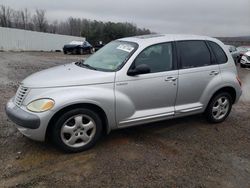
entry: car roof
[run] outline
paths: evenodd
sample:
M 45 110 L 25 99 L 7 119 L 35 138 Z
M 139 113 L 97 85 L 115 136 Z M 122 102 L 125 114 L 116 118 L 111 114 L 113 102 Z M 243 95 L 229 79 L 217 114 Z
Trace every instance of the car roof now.
M 217 42 L 218 41 L 217 39 L 205 36 L 195 35 L 174 34 L 173 34 L 149 34 L 151 35 L 146 35 L 130 37 L 119 39 L 117 40 L 122 41 L 134 42 L 140 45 L 147 45 L 154 44 L 162 42 L 174 41 L 189 40 L 209 40 Z

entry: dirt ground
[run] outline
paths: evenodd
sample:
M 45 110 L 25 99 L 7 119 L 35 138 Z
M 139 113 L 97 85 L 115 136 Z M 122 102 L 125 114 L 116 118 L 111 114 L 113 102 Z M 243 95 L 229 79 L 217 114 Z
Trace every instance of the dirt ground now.
M 38 143 L 30 140 L 21 135 L 7 118 L 5 114 L 4 107 L 8 99 L 14 95 L 17 88 L 17 83 L 32 73 L 53 66 L 70 62 L 83 57 L 70 55 L 66 56 L 60 53 L 30 52 L 22 53 L 0 52 L 0 139 L 0 187 L 99 187 L 213 187 L 224 187 L 228 188 L 239 187 L 243 188 L 250 187 L 250 70 L 239 68 L 239 73 L 243 83 L 243 95 L 238 103 L 234 106 L 230 116 L 223 124 L 213 125 L 206 122 L 201 115 L 178 119 L 165 121 L 148 125 L 114 131 L 102 138 L 94 148 L 85 152 L 74 154 L 65 154 L 55 148 L 52 144 Z

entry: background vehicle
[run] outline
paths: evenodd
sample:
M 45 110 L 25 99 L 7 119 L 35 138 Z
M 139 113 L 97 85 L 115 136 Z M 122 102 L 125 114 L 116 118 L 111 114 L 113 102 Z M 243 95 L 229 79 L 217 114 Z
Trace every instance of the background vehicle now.
M 236 50 L 238 50 L 240 54 L 240 59 L 246 52 L 250 51 L 250 46 L 240 46 L 236 48 L 238 49 Z
M 94 52 L 92 45 L 89 42 L 85 41 L 73 41 L 68 44 L 64 45 L 63 50 L 64 54 L 69 54 L 67 53 L 74 54 L 81 54 L 88 53 L 90 54 Z
M 240 65 L 242 68 L 250 67 L 250 51 L 246 52 L 241 58 Z
M 96 51 L 97 51 L 106 45 L 102 43 L 104 42 L 100 41 L 94 46 L 95 50 Z
M 228 48 L 235 62 L 235 63 L 239 63 L 240 61 L 240 57 L 241 59 L 240 53 L 235 46 L 231 45 L 226 45 Z
M 90 148 L 96 143 L 102 133 L 107 133 L 115 129 L 196 114 L 204 113 L 210 123 L 219 123 L 224 121 L 230 113 L 232 105 L 237 102 L 241 94 L 241 86 L 233 58 L 222 42 L 209 37 L 182 35 L 147 35 L 116 40 L 106 45 L 99 51 L 84 61 L 56 67 L 36 73 L 23 80 L 15 96 L 6 104 L 6 112 L 10 119 L 18 124 L 17 128 L 25 135 L 35 140 L 44 141 L 47 136 L 51 136 L 57 146 L 66 151 L 73 152 L 82 151 Z

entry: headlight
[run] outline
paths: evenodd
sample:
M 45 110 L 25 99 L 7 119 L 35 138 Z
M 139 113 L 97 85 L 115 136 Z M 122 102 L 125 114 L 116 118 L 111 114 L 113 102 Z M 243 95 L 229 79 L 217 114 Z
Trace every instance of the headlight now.
M 28 110 L 34 112 L 42 112 L 47 111 L 53 108 L 54 104 L 55 104 L 54 100 L 50 99 L 37 99 L 39 100 L 35 100 L 28 104 L 27 107 Z

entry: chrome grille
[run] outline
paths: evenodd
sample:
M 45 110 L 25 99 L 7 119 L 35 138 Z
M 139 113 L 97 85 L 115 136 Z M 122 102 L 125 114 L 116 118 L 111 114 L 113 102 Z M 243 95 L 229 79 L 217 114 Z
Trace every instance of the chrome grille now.
M 27 95 L 28 91 L 28 88 L 21 85 L 20 85 L 16 93 L 15 99 L 14 102 L 16 105 L 20 107 L 22 104 L 24 100 Z

